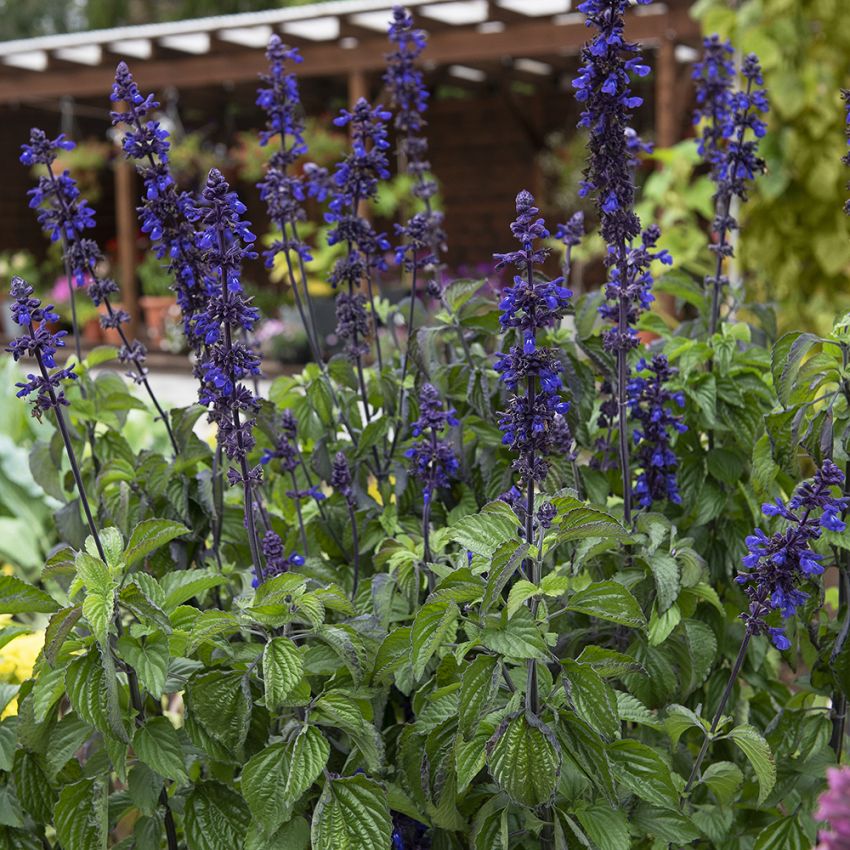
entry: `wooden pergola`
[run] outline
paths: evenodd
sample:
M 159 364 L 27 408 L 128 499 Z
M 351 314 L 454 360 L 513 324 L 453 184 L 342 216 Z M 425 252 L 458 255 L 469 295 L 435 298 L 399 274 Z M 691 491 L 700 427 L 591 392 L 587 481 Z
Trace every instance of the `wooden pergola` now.
M 143 90 L 159 90 L 172 85 L 184 90 L 253 82 L 265 68 L 264 48 L 273 31 L 300 48 L 305 61 L 297 70 L 302 78 L 333 78 L 347 81 L 348 101 L 370 94 L 370 83 L 383 68 L 387 46 L 386 29 L 395 0 L 339 0 L 276 10 L 20 40 L 0 44 L 0 115 L 17 105 L 33 107 L 63 98 L 103 97 L 110 89 L 117 60 L 126 58 Z M 429 35 L 426 70 L 463 86 L 475 86 L 504 71 L 533 85 L 568 86 L 568 76 L 588 35 L 583 16 L 571 9 L 570 0 L 407 0 L 406 5 Z M 690 14 L 691 0 L 669 0 L 633 8 L 628 15 L 627 36 L 650 50 L 654 73 L 654 139 L 660 147 L 680 140 L 690 99 L 688 64 L 695 59 L 701 30 Z M 126 308 L 135 317 L 137 313 L 134 259 L 136 228 L 133 166 L 118 160 L 115 170 L 117 257 Z

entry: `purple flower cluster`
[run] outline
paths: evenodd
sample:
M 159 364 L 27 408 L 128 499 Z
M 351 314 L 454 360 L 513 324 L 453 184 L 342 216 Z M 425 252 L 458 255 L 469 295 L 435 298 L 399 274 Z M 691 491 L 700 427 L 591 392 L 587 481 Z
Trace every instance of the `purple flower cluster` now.
M 351 111 L 343 109 L 334 122 L 337 127 L 350 127 L 352 146 L 350 154 L 338 164 L 333 177 L 335 190 L 324 219 L 333 226 L 328 234 L 328 245 L 342 244 L 347 247 L 346 254 L 338 259 L 329 277 L 334 288 L 344 284 L 348 289 L 339 294 L 337 304 L 337 337 L 344 342 L 346 352 L 350 359 L 359 360 L 368 350 L 369 321 L 365 306 L 366 298 L 355 291 L 365 279 L 371 291 L 371 274 L 373 270 L 387 270 L 384 254 L 390 246 L 385 234 L 377 233 L 370 222 L 359 214 L 360 203 L 375 198 L 379 181 L 390 177 L 386 152 L 389 148 L 386 123 L 392 116 L 380 106 L 373 107 L 362 97 Z
M 270 529 L 264 535 L 261 546 L 266 565 L 265 566 L 264 580 L 268 580 L 289 571 L 293 567 L 302 566 L 305 562 L 305 558 L 296 552 L 286 555 L 281 537 L 274 531 Z M 255 578 L 252 585 L 257 588 L 259 581 Z
M 349 465 L 345 455 L 342 451 L 338 451 L 334 457 L 332 464 L 332 468 L 330 482 L 331 487 L 338 493 L 344 497 L 349 506 L 353 506 L 355 501 L 353 489 L 353 481 Z
M 201 386 L 199 398 L 201 403 L 210 407 L 210 419 L 218 425 L 218 440 L 229 458 L 244 462 L 254 445 L 253 418 L 258 408 L 257 398 L 240 381 L 250 375 L 255 376 L 260 374 L 260 358 L 242 341 L 234 337 L 238 329 L 252 330 L 259 314 L 244 293 L 240 280 L 242 262 L 257 256 L 248 246 L 256 240 L 241 217 L 246 209 L 218 170 L 212 169 L 202 194 L 202 203 L 195 213 L 202 229 L 198 236 L 198 246 L 204 255 L 206 304 L 193 318 L 192 332 L 203 341 L 204 347 L 199 367 Z
M 524 482 L 542 482 L 548 473 L 548 465 L 544 458 L 552 449 L 553 425 L 556 416 L 567 412 L 569 404 L 561 399 L 561 362 L 555 349 L 537 346 L 537 332 L 556 324 L 566 314 L 572 293 L 564 287 L 562 278 L 547 282 L 535 277 L 535 267 L 545 260 L 547 250 L 534 244 L 550 236 L 532 195 L 523 190 L 516 197 L 517 218 L 511 225 L 512 233 L 522 246 L 518 251 L 495 255 L 500 267 L 512 264 L 521 272 L 514 277 L 514 285 L 504 289 L 500 303 L 500 321 L 503 331 L 515 330 L 520 342 L 501 354 L 494 366 L 512 395 L 498 425 L 504 433 L 503 440 L 518 456 L 513 465 Z
M 693 66 L 692 77 L 695 82 L 697 108 L 692 119 L 696 126 L 702 125 L 697 140 L 698 153 L 710 164 L 713 173 L 718 172 L 723 159 L 726 139 L 725 130 L 728 124 L 736 73 L 734 61 L 734 49 L 729 41 L 722 42 L 717 34 L 703 38 L 703 58 Z
M 731 47 L 714 36 L 705 40 L 705 58 L 695 69 L 698 109 L 694 117 L 695 123 L 706 122 L 698 140 L 699 150 L 711 167 L 711 175 L 716 185 L 715 200 L 715 215 L 712 227 L 718 239 L 709 246 L 717 257 L 714 275 L 706 276 L 706 285 L 712 288 L 713 295 L 710 333 L 714 332 L 719 318 L 720 294 L 729 281 L 723 271 L 724 259 L 734 256 L 734 248 L 728 237 L 730 232 L 738 228 L 738 222 L 731 213 L 731 201 L 736 197 L 743 201 L 748 199 L 748 183 L 765 170 L 765 163 L 758 155 L 758 141 L 766 134 L 766 125 L 760 116 L 770 110 L 758 57 L 748 54 L 743 61 L 741 72 L 746 83 L 745 90 L 734 90 L 734 67 L 730 61 Z
M 765 619 L 771 610 L 779 611 L 784 619 L 790 618 L 809 595 L 798 588 L 801 583 L 823 573 L 822 557 L 811 550 L 811 542 L 818 539 L 824 529 L 834 532 L 844 532 L 846 526 L 840 515 L 849 502 L 846 498 L 833 496 L 833 488 L 844 486 L 844 475 L 833 462 L 826 460 L 813 478 L 801 484 L 787 504 L 778 499 L 761 507 L 766 517 L 782 517 L 787 527 L 769 536 L 758 527 L 746 540 L 748 551 L 742 562 L 745 568 L 736 579 L 742 585 L 749 600 L 749 610 L 741 615 L 749 634 L 755 635 L 767 633 L 776 647 L 783 651 L 791 646 L 783 627 L 769 627 Z
M 828 790 L 820 796 L 816 817 L 820 821 L 828 821 L 829 828 L 820 832 L 818 844 L 816 850 L 850 850 L 850 766 L 845 766 L 827 768 Z
M 24 329 L 22 335 L 12 341 L 6 349 L 13 357 L 16 362 L 25 357 L 34 357 L 38 364 L 40 375 L 28 374 L 27 381 L 17 383 L 17 397 L 23 398 L 35 393 L 33 415 L 40 419 L 42 413 L 60 405 L 68 405 L 61 386 L 63 381 L 77 379 L 72 366 L 68 368 L 56 368 L 55 355 L 57 349 L 64 346 L 65 331 L 52 332 L 47 323 L 58 321 L 59 317 L 53 310 L 53 305 L 42 305 L 38 299 L 33 297 L 33 287 L 16 275 L 12 278 L 10 290 L 13 301 L 12 314 L 13 321 Z
M 296 223 L 305 220 L 304 204 L 312 183 L 292 171 L 296 161 L 308 151 L 304 136 L 305 127 L 296 74 L 287 71 L 287 63 L 298 64 L 304 61 L 297 48 L 290 48 L 275 34 L 270 39 L 266 53 L 269 64 L 269 73 L 261 76 L 263 86 L 258 91 L 257 104 L 267 113 L 266 130 L 260 132 L 260 143 L 264 146 L 279 136 L 280 146 L 271 156 L 264 178 L 258 184 L 261 198 L 266 204 L 270 218 L 281 231 L 281 235 L 264 254 L 266 266 L 270 268 L 274 262 L 275 256 L 282 252 L 294 251 L 307 263 L 311 258 L 307 246 L 297 238 L 295 231 Z
M 422 30 L 415 28 L 412 15 L 403 7 L 395 6 L 389 30 L 389 39 L 395 48 L 387 57 L 387 68 L 384 77 L 395 113 L 394 124 L 398 134 L 398 153 L 405 159 L 407 171 L 415 181 L 411 193 L 424 204 L 424 210 L 413 215 L 405 225 L 396 225 L 397 234 L 404 240 L 396 249 L 396 261 L 404 264 L 409 272 L 415 268 L 432 267 L 438 264 L 440 252 L 445 250 L 446 235 L 443 228 L 443 214 L 432 209 L 431 200 L 438 190 L 435 181 L 429 177 L 431 167 L 428 157 L 428 141 L 424 134 L 426 123 L 424 115 L 428 105 L 428 92 L 425 86 L 422 72 L 415 64 L 427 45 L 427 34 Z
M 602 235 L 608 245 L 622 247 L 639 234 L 640 223 L 634 211 L 634 186 L 632 176 L 634 142 L 629 142 L 628 133 L 632 111 L 642 104 L 642 99 L 631 93 L 631 75 L 646 76 L 650 69 L 639 56 L 639 46 L 624 39 L 624 13 L 629 4 L 628 0 L 587 0 L 577 7 L 586 17 L 586 25 L 597 28 L 597 34 L 581 52 L 582 65 L 573 83 L 578 101 L 585 105 L 578 125 L 590 130 L 589 160 L 580 192 L 582 196 L 595 192 L 602 221 Z M 643 6 L 651 0 L 637 0 Z
M 302 466 L 306 470 L 297 442 L 297 431 L 298 423 L 296 418 L 290 410 L 284 410 L 281 416 L 273 447 L 264 449 L 259 462 L 265 466 L 275 461 L 280 472 L 288 474 L 292 482 L 293 489 L 287 491 L 286 495 L 290 498 L 295 499 L 311 498 L 318 502 L 325 500 L 325 495 L 318 486 L 309 481 L 306 488 L 297 488 L 296 470 Z
M 421 388 L 419 394 L 419 416 L 412 426 L 413 436 L 420 438 L 412 447 L 406 450 L 405 455 L 411 462 L 411 472 L 423 485 L 423 496 L 426 503 L 430 501 L 436 489 L 449 486 L 450 479 L 456 476 L 459 466 L 459 462 L 452 448 L 440 435 L 449 427 L 456 427 L 459 423 L 453 408 L 445 410 L 436 387 L 426 382 Z
M 138 167 L 145 189 L 142 205 L 138 209 L 142 231 L 149 236 L 158 259 L 168 258 L 169 270 L 174 277 L 174 290 L 182 313 L 186 338 L 197 349 L 199 341 L 191 332 L 194 316 L 204 305 L 203 279 L 204 275 L 202 252 L 198 246 L 193 225 L 194 203 L 190 194 L 179 190 L 170 172 L 168 135 L 159 122 L 150 117 L 160 106 L 152 93 L 146 96 L 141 93 L 126 63 L 119 62 L 110 98 L 114 103 L 123 103 L 125 110 L 111 112 L 113 126 L 125 126 L 122 148 L 127 158 L 140 161 Z
M 681 417 L 671 411 L 672 404 L 683 409 L 685 402 L 682 392 L 672 392 L 664 386 L 679 371 L 669 365 L 667 358 L 663 355 L 655 355 L 649 363 L 642 358 L 637 365 L 638 374 L 629 381 L 628 392 L 631 417 L 638 423 L 632 434 L 637 448 L 637 462 L 641 470 L 638 475 L 634 491 L 641 507 L 650 508 L 654 502 L 667 499 L 676 504 L 681 504 L 676 475 L 678 464 L 677 458 L 671 447 L 673 431 L 681 433 L 688 430 Z

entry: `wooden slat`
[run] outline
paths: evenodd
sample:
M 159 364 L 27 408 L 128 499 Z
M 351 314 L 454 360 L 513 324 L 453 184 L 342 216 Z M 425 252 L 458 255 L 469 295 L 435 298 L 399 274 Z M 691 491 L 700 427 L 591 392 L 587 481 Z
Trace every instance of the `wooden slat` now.
M 477 33 L 474 28 L 459 27 L 433 32 L 427 52 L 428 61 L 436 64 L 471 63 L 513 56 L 539 57 L 564 55 L 577 52 L 588 38 L 588 31 L 582 24 L 574 23 L 557 26 L 548 21 L 510 24 L 500 33 Z M 143 88 L 156 89 L 177 83 L 181 88 L 205 87 L 215 83 L 253 81 L 266 65 L 263 50 L 247 50 L 228 55 L 178 56 L 170 60 L 134 61 L 131 67 Z M 21 72 L 17 80 L 0 79 L 0 103 L 19 102 L 32 99 L 65 95 L 80 97 L 101 95 L 110 89 L 114 69 L 111 63 L 99 68 L 36 72 Z M 319 44 L 303 47 L 305 62 L 298 68 L 301 76 L 346 76 L 352 70 L 375 71 L 383 68 L 387 44 L 385 37 L 374 36 L 364 40 L 354 49 L 344 50 L 336 44 Z M 627 27 L 628 38 L 657 42 L 666 30 L 673 29 L 682 40 L 699 37 L 699 26 L 690 17 L 686 9 L 675 9 L 661 16 L 630 16 Z

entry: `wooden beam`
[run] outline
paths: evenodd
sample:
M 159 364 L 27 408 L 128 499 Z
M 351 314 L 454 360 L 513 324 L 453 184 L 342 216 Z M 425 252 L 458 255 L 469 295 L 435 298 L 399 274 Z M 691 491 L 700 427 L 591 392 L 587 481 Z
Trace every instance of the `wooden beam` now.
M 665 34 L 656 51 L 655 86 L 655 125 L 656 143 L 658 147 L 670 147 L 678 141 L 679 128 L 677 123 L 676 96 L 676 72 L 675 43 L 670 34 Z
M 467 27 L 455 27 L 434 32 L 429 41 L 427 60 L 433 64 L 471 63 L 517 56 L 534 57 L 567 55 L 578 52 L 588 38 L 588 30 L 582 23 L 572 22 L 560 25 L 540 20 L 508 24 L 503 31 L 482 33 Z M 238 53 L 224 55 L 210 54 L 196 56 L 182 55 L 170 60 L 135 61 L 133 71 L 143 89 L 157 89 L 177 83 L 181 89 L 204 87 L 224 82 L 252 82 L 267 68 L 263 50 L 246 50 Z M 15 103 L 65 95 L 80 97 L 103 95 L 111 87 L 114 70 L 111 66 L 38 72 L 22 72 L 13 80 L 0 78 L 0 103 Z M 343 49 L 335 42 L 303 47 L 304 62 L 298 69 L 299 76 L 345 76 L 352 71 L 377 71 L 383 69 L 387 50 L 386 38 L 376 35 L 361 41 L 355 49 Z M 629 16 L 626 32 L 628 39 L 657 43 L 669 29 L 681 38 L 699 38 L 699 25 L 692 20 L 687 10 L 678 8 L 661 15 Z

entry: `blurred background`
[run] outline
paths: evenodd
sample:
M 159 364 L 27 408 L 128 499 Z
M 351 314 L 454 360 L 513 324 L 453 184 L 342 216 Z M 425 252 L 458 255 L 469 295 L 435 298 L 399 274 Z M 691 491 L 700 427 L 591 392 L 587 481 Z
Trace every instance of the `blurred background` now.
M 305 60 L 298 70 L 309 126 L 310 159 L 330 168 L 343 152 L 347 138 L 332 126 L 333 115 L 358 97 L 384 99 L 382 72 L 392 0 L 341 0 L 309 3 L 255 0 L 0 0 L 0 144 L 6 165 L 0 196 L 0 276 L 22 273 L 62 309 L 67 296 L 57 247 L 46 246 L 25 198 L 33 177 L 16 159 L 31 126 L 65 133 L 80 144 L 62 160 L 99 212 L 96 238 L 104 246 L 139 335 L 153 351 L 179 352 L 182 344 L 167 275 L 149 252 L 135 214 L 139 185 L 133 166 L 123 161 L 110 126 L 108 95 L 116 61 L 126 58 L 143 91 L 155 91 L 174 143 L 173 168 L 183 187 L 196 188 L 213 164 L 220 166 L 245 200 L 259 235 L 270 231 L 255 189 L 266 153 L 256 138 L 263 117 L 255 104 L 257 77 L 264 67 L 264 46 L 273 31 L 301 49 Z M 744 214 L 738 276 L 749 300 L 776 303 L 779 324 L 825 331 L 850 304 L 850 232 L 842 210 L 846 178 L 841 162 L 844 145 L 839 89 L 850 84 L 850 27 L 846 27 L 846 0 L 751 0 L 747 2 L 668 0 L 633 9 L 627 33 L 644 45 L 652 73 L 636 83 L 644 100 L 635 129 L 656 148 L 640 168 L 642 219 L 658 221 L 680 271 L 702 281 L 707 224 L 712 213 L 711 187 L 703 175 L 693 146 L 691 70 L 704 34 L 716 32 L 761 57 L 771 100 L 770 131 L 761 148 L 769 166 Z M 538 197 L 552 227 L 582 206 L 576 191 L 585 155 L 571 83 L 587 33 L 580 13 L 566 0 L 415 0 L 408 5 L 430 37 L 426 69 L 433 97 L 428 115 L 431 157 L 449 230 L 448 275 L 492 275 L 492 253 L 505 247 L 516 191 L 526 186 Z M 255 263 L 245 274 L 269 323 L 259 333 L 268 357 L 298 363 L 307 352 L 299 322 L 288 307 L 285 275 Z M 387 231 L 407 214 L 405 177 L 384 184 L 374 216 Z M 324 247 L 311 268 L 314 296 L 331 295 L 323 279 L 335 256 Z M 584 251 L 584 287 L 600 285 L 593 260 L 601 248 L 592 240 Z M 89 344 L 105 341 L 93 307 L 80 303 Z M 400 284 L 390 273 L 381 288 L 390 298 Z

